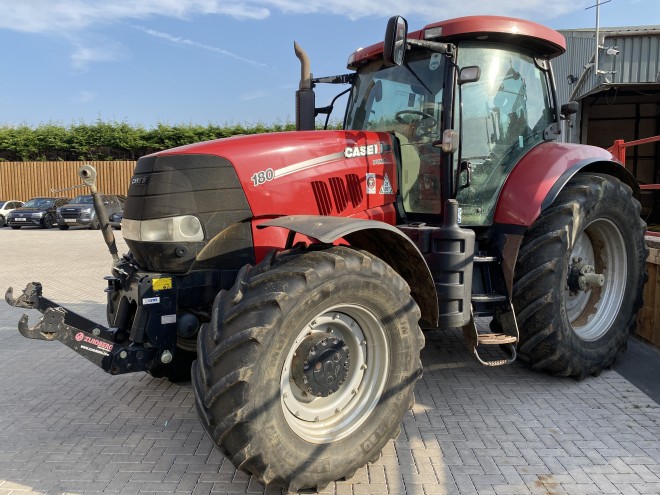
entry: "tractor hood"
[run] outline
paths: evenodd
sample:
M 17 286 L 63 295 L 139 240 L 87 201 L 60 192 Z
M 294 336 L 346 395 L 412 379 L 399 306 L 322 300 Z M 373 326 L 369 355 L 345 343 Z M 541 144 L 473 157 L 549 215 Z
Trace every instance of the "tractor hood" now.
M 227 229 L 232 229 L 231 237 L 251 243 L 247 231 L 252 219 L 294 214 L 351 216 L 367 209 L 394 202 L 396 187 L 396 171 L 392 139 L 389 133 L 337 131 L 308 131 L 263 134 L 220 139 L 177 148 L 144 157 L 139 160 L 132 178 L 124 211 L 124 224 L 169 218 L 198 218 L 204 237 L 180 246 L 175 242 L 160 243 L 154 240 L 126 239 L 132 252 L 144 266 L 157 271 L 181 271 L 184 266 L 189 266 L 204 246 L 216 237 L 229 235 Z
M 348 211 L 351 206 L 358 210 L 365 209 L 364 199 L 366 194 L 374 194 L 368 207 L 394 199 L 389 195 L 394 193 L 395 176 L 393 146 L 391 135 L 383 132 L 343 131 L 304 131 L 241 136 L 196 144 L 170 150 L 156 155 L 163 157 L 173 155 L 210 155 L 221 157 L 232 164 L 255 217 L 294 214 L 332 214 L 346 216 L 356 211 Z M 325 189 L 319 183 L 326 183 L 330 197 L 334 194 L 333 187 L 338 189 L 337 194 L 341 196 L 343 191 L 350 204 L 344 205 L 342 200 L 334 201 L 328 206 L 323 199 L 323 190 L 315 192 L 315 188 Z M 367 187 L 368 174 L 375 174 L 374 181 Z M 386 174 L 389 185 L 379 193 Z M 380 201 L 375 201 L 380 194 Z

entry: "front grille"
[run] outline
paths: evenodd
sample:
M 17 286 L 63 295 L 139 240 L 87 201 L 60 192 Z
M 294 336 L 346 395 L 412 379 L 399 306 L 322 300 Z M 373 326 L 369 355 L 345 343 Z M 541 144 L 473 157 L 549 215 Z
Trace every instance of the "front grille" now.
M 204 227 L 205 237 L 203 242 L 186 244 L 186 254 L 182 256 L 175 255 L 176 243 L 144 243 L 130 240 L 126 241 L 138 263 L 149 270 L 179 272 L 187 270 L 206 243 L 232 225 L 251 219 L 253 214 L 233 165 L 227 159 L 212 155 L 185 155 L 144 156 L 137 163 L 124 208 L 123 218 L 135 220 L 145 220 L 183 215 L 196 215 Z
M 69 211 L 64 210 L 60 211 L 62 218 L 67 219 L 78 219 L 80 216 L 80 211 Z

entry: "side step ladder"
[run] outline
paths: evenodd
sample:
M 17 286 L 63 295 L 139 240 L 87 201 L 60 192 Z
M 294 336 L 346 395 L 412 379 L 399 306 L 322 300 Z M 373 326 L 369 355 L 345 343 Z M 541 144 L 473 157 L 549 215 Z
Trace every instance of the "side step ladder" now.
M 479 270 L 483 289 L 488 293 L 472 295 L 472 309 L 469 323 L 462 328 L 465 340 L 474 358 L 484 366 L 498 366 L 513 363 L 517 357 L 516 346 L 519 339 L 519 333 L 514 308 L 507 295 L 496 292 L 493 288 L 490 273 L 491 268 L 501 270 L 498 257 L 483 255 L 474 255 L 475 270 Z M 502 332 L 498 333 L 479 331 L 475 321 L 475 305 L 481 308 L 490 307 L 493 311 L 479 311 L 478 316 L 493 316 L 497 315 L 502 327 Z M 478 349 L 479 345 L 497 345 L 508 356 L 503 359 L 486 360 L 481 356 Z

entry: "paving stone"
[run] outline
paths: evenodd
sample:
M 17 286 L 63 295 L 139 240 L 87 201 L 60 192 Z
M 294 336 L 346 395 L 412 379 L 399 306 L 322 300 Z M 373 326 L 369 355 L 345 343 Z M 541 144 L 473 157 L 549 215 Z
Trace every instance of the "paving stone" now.
M 522 363 L 495 369 L 481 367 L 469 357 L 460 331 L 429 331 L 422 355 L 425 373 L 416 390 L 416 406 L 404 418 L 401 436 L 387 444 L 379 461 L 357 471 L 354 479 L 329 484 L 321 493 L 331 495 L 383 494 L 429 495 L 452 494 L 655 494 L 660 493 L 660 407 L 613 370 L 579 382 L 535 373 Z M 0 304 L 0 373 L 5 379 L 0 390 L 0 495 L 77 493 L 108 495 L 282 493 L 278 487 L 263 488 L 255 478 L 238 471 L 214 448 L 196 418 L 193 392 L 190 383 L 176 384 L 141 373 L 111 377 L 60 344 L 23 339 L 15 329 L 22 310 Z M 99 232 L 79 230 L 55 231 L 0 229 L 0 246 L 15 257 L 0 268 L 0 291 L 12 284 L 17 290 L 35 279 L 44 284 L 44 295 L 102 323 L 105 317 L 105 280 L 109 264 Z M 51 262 L 57 258 L 86 261 L 74 266 Z M 37 322 L 37 313 L 30 311 L 30 324 Z M 118 231 L 120 250 L 127 250 Z M 50 257 L 41 255 L 47 244 Z

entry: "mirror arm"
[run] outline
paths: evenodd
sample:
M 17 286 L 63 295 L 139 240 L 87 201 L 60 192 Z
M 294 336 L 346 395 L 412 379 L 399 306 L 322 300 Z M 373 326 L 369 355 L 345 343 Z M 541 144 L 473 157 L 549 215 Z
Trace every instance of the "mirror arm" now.
M 427 49 L 433 52 L 449 55 L 453 55 L 454 51 L 454 45 L 450 43 L 443 43 L 434 41 L 424 40 L 419 40 L 407 38 L 406 43 L 410 46 Z
M 346 74 L 315 78 L 311 80 L 313 86 L 319 83 L 336 84 L 351 84 L 354 82 L 356 75 L 355 73 Z

